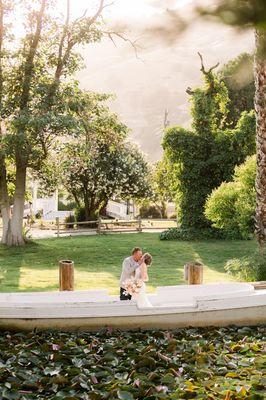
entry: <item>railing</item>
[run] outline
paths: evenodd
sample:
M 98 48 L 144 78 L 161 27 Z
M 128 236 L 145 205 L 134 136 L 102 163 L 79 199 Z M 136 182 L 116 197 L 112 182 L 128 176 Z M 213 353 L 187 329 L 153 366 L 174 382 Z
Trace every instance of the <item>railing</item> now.
M 56 220 L 56 233 L 58 238 L 61 234 L 71 233 L 92 232 L 97 232 L 99 228 L 99 224 L 100 220 L 91 221 L 77 222 L 60 222 L 59 217 L 57 217 Z M 60 229 L 63 225 L 64 229 Z M 84 227 L 85 228 L 81 229 L 83 225 Z M 72 225 L 72 230 L 71 228 Z
M 164 219 L 139 219 L 129 220 L 107 219 L 100 219 L 92 221 L 76 222 L 60 222 L 58 217 L 56 220 L 56 232 L 58 238 L 60 234 L 73 233 L 79 233 L 92 232 L 98 234 L 118 233 L 129 232 L 141 232 L 146 229 L 151 230 L 158 230 L 170 228 L 178 226 L 176 220 Z

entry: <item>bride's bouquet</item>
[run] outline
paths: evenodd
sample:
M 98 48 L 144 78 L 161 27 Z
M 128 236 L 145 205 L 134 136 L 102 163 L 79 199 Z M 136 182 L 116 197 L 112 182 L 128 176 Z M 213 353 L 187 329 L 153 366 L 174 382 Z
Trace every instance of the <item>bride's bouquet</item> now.
M 128 279 L 122 283 L 125 290 L 124 293 L 126 295 L 132 295 L 140 293 L 140 291 L 143 285 L 143 280 L 139 279 L 131 278 L 132 279 Z

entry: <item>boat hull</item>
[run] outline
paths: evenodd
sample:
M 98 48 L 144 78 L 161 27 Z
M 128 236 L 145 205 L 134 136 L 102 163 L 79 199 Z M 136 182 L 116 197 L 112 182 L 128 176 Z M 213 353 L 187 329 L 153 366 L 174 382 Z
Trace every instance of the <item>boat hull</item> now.
M 0 329 L 14 331 L 31 331 L 35 329 L 41 330 L 88 331 L 96 331 L 103 328 L 109 328 L 125 330 L 150 329 L 171 329 L 189 327 L 200 327 L 215 326 L 219 327 L 232 325 L 243 326 L 253 326 L 266 324 L 266 305 L 252 307 L 246 307 L 218 310 L 194 311 L 190 311 L 156 314 L 136 315 L 122 316 L 80 317 L 62 318 L 58 317 L 52 318 L 0 318 Z

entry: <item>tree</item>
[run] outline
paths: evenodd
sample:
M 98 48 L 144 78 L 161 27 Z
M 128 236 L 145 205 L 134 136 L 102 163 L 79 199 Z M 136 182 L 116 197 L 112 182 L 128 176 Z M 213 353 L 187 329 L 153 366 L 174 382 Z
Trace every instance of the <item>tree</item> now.
M 175 200 L 176 194 L 175 174 L 174 167 L 167 158 L 165 154 L 163 159 L 152 166 L 151 178 L 152 192 L 152 197 L 141 202 L 142 206 L 141 209 L 143 217 L 151 215 L 155 215 L 161 218 L 167 218 L 167 209 L 166 207 L 167 203 Z
M 79 130 L 75 132 L 70 142 L 64 145 L 61 153 L 62 161 L 61 180 L 62 184 L 73 197 L 78 205 L 85 207 L 85 220 L 95 219 L 107 205 L 108 201 L 114 196 L 125 200 L 151 197 L 151 189 L 149 179 L 149 167 L 142 154 L 137 147 L 127 142 L 128 128 L 119 121 L 116 115 L 111 113 L 102 103 L 108 96 L 80 92 L 78 101 L 83 105 L 77 107 L 78 121 Z
M 227 124 L 231 127 L 235 127 L 243 111 L 250 111 L 254 109 L 254 101 L 255 87 L 253 70 L 254 66 L 254 57 L 247 53 L 243 53 L 226 64 L 222 67 L 218 74 L 219 78 L 226 84 L 230 101 L 228 105 L 228 112 L 226 120 Z
M 77 94 L 77 85 L 67 80 L 80 66 L 80 56 L 75 53 L 75 47 L 87 43 L 100 41 L 102 34 L 100 22 L 100 16 L 104 7 L 104 0 L 99 0 L 98 7 L 93 16 L 83 16 L 75 20 L 71 20 L 70 5 L 70 0 L 67 0 L 67 7 L 66 18 L 63 23 L 55 13 L 54 0 L 38 0 L 34 2 L 27 0 L 18 4 L 14 1 L 0 0 L 0 105 L 1 115 L 0 138 L 0 201 L 3 224 L 2 243 L 10 245 L 20 245 L 24 244 L 22 232 L 24 201 L 25 197 L 26 177 L 28 169 L 39 170 L 55 140 L 59 136 L 69 134 L 75 127 L 75 119 L 70 99 Z M 25 34 L 19 41 L 11 35 L 12 31 L 9 25 L 10 15 L 14 20 L 17 10 L 17 6 L 22 7 L 22 11 L 26 13 L 25 22 Z M 12 213 L 8 196 L 6 162 L 10 162 L 14 165 L 16 173 L 15 182 L 14 205 Z
M 210 227 L 210 222 L 205 218 L 204 209 L 207 196 L 224 181 L 231 180 L 235 166 L 241 164 L 248 155 L 255 154 L 255 122 L 253 113 L 244 113 L 240 119 L 235 129 L 224 128 L 228 110 L 227 105 L 229 100 L 226 86 L 213 72 L 214 67 L 207 71 L 202 63 L 202 71 L 206 87 L 193 90 L 188 88 L 187 92 L 191 95 L 192 107 L 192 130 L 176 127 L 168 128 L 165 133 L 163 144 L 164 149 L 171 162 L 175 165 L 177 188 L 179 195 L 181 228 L 186 229 L 200 229 Z
M 256 233 L 259 245 L 262 251 L 264 249 L 266 241 L 266 182 L 265 178 L 266 174 L 266 4 L 264 0 L 232 0 L 229 2 L 225 0 L 220 0 L 218 4 L 214 6 L 211 10 L 207 9 L 200 9 L 200 12 L 205 15 L 218 18 L 224 23 L 237 27 L 248 28 L 253 27 L 255 30 L 256 50 L 255 55 L 255 100 L 256 122 L 257 163 L 256 194 Z

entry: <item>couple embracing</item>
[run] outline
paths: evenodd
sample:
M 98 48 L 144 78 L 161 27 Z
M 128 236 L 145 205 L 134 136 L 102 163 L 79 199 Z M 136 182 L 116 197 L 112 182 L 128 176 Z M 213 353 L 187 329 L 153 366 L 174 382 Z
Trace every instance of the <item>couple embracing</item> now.
M 146 298 L 146 294 L 146 290 L 145 283 L 149 280 L 148 273 L 148 268 L 152 263 L 152 256 L 148 253 L 143 254 L 141 248 L 135 247 L 132 252 L 131 256 L 124 259 L 122 266 L 122 271 L 120 279 L 120 300 L 131 300 L 133 294 L 134 298 L 142 297 L 142 299 Z M 151 306 L 147 299 L 145 300 L 146 306 Z

